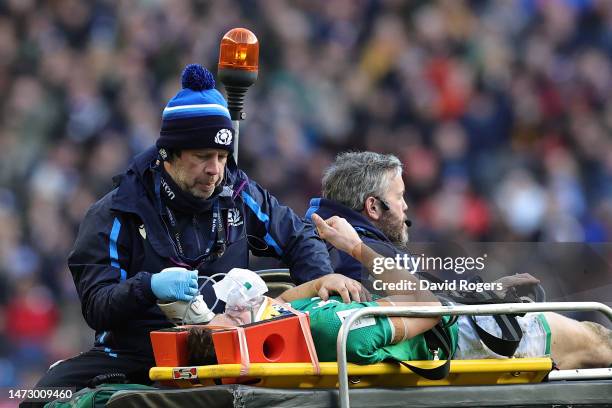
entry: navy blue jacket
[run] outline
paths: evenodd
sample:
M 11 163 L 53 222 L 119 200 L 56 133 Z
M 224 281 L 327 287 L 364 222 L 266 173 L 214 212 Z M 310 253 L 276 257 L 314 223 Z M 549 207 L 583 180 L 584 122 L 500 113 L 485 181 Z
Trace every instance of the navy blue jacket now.
M 83 314 L 88 325 L 96 331 L 96 346 L 105 350 L 111 355 L 131 354 L 150 358 L 152 354 L 149 337 L 149 331 L 172 326 L 158 307 L 150 285 L 151 275 L 171 266 L 178 266 L 180 258 L 160 211 L 159 197 L 154 187 L 154 176 L 157 152 L 152 148 L 135 157 L 125 174 L 115 180 L 117 187 L 93 205 L 88 211 L 82 223 L 68 262 L 81 302 Z M 239 169 L 228 163 L 223 190 L 206 201 L 209 210 L 197 215 L 197 222 L 191 231 L 181 231 L 188 247 L 207 246 L 211 233 L 213 204 L 218 203 L 224 225 L 226 248 L 222 255 L 216 259 L 206 260 L 197 268 L 200 276 L 210 276 L 219 272 L 227 272 L 234 267 L 249 268 L 249 252 L 257 256 L 270 256 L 278 258 L 288 265 L 295 283 L 301 283 L 332 272 L 328 255 L 324 245 L 314 233 L 312 226 L 303 222 L 290 208 L 280 205 L 276 199 Z M 204 298 L 210 307 L 216 301 L 210 283 L 203 290 Z M 178 225 L 193 225 L 179 221 Z
M 384 257 L 395 257 L 397 253 L 402 257 L 404 253 L 394 246 L 390 240 L 362 214 L 332 200 L 321 198 L 313 198 L 310 202 L 310 206 L 306 214 L 306 219 L 310 220 L 313 212 L 325 219 L 335 216 L 339 216 L 345 218 L 356 230 L 365 244 Z M 364 283 L 370 275 L 369 271 L 359 262 L 348 254 L 338 250 L 328 244 L 327 245 L 334 272 L 344 275 Z

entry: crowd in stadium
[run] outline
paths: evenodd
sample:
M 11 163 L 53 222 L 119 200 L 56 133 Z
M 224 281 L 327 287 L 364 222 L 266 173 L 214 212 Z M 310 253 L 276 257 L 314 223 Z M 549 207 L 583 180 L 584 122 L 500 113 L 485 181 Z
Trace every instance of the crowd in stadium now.
M 394 153 L 403 161 L 413 240 L 604 242 L 612 239 L 612 64 L 612 2 L 595 0 L 443 1 L 357 0 L 234 1 L 8 0 L 0 4 L 0 232 L 0 386 L 31 385 L 52 361 L 74 354 L 94 341 L 82 318 L 66 259 L 86 208 L 112 188 L 112 176 L 121 173 L 132 156 L 154 143 L 158 136 L 163 106 L 179 87 L 180 69 L 190 62 L 201 63 L 215 72 L 221 36 L 233 27 L 249 27 L 260 40 L 260 78 L 247 94 L 246 120 L 241 123 L 239 164 L 254 179 L 302 215 L 311 197 L 319 196 L 322 171 L 338 152 L 350 149 Z

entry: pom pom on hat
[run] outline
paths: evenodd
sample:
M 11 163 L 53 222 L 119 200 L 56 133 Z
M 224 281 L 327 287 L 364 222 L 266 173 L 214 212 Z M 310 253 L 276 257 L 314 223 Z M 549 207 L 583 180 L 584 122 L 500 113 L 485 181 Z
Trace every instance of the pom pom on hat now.
M 205 68 L 198 64 L 191 64 L 186 66 L 182 74 L 181 81 L 183 89 L 190 89 L 194 91 L 199 91 L 213 89 L 215 86 L 215 81 L 212 73 Z
M 161 149 L 199 149 L 208 148 L 223 149 L 232 152 L 234 147 L 233 139 L 234 131 L 226 101 L 220 92 L 214 88 L 215 84 L 213 75 L 205 68 L 198 64 L 190 64 L 185 67 L 181 76 L 182 89 L 169 101 L 162 114 L 162 124 L 159 137 L 156 144 L 161 154 Z

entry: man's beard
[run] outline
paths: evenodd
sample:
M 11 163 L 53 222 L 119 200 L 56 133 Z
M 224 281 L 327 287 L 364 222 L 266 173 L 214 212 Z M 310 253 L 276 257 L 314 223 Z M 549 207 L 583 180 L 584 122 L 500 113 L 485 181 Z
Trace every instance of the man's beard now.
M 382 217 L 377 223 L 376 222 L 377 226 L 394 245 L 400 249 L 406 249 L 407 245 L 409 241 L 409 236 L 407 226 L 403 219 L 399 220 L 387 217 Z
M 197 184 L 195 180 L 190 185 L 187 181 L 187 178 L 182 169 L 178 169 L 175 174 L 175 181 L 178 186 L 184 191 L 190 194 L 198 199 L 205 200 L 209 198 L 214 192 L 204 192 L 197 188 Z M 215 183 L 215 187 L 221 183 L 220 177 Z

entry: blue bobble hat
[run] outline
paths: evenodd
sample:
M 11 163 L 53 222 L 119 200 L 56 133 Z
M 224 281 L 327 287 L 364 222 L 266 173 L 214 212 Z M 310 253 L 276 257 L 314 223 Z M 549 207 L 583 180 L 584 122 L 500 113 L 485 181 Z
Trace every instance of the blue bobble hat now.
M 182 74 L 182 89 L 168 103 L 163 112 L 160 136 L 156 143 L 162 158 L 166 159 L 166 149 L 196 149 L 211 148 L 222 149 L 232 152 L 234 133 L 226 101 L 219 91 L 214 88 L 215 84 L 213 76 L 208 70 L 197 64 L 191 64 L 186 67 Z

